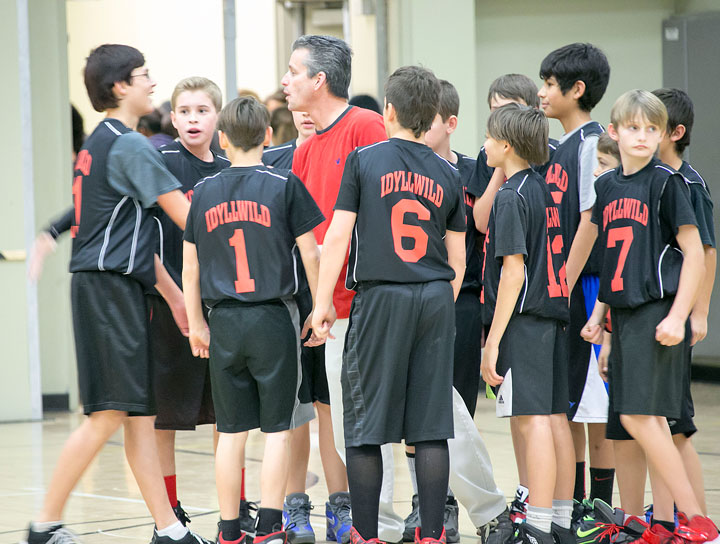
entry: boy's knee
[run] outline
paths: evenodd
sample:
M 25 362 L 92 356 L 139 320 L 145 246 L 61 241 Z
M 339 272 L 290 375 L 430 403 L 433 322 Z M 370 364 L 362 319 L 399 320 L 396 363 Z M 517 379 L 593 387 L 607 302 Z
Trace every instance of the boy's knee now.
M 106 410 L 104 411 L 94 412 L 89 415 L 88 420 L 91 426 L 99 432 L 102 432 L 106 434 L 112 434 L 118 429 L 127 418 L 127 413 L 125 412 L 113 410 Z

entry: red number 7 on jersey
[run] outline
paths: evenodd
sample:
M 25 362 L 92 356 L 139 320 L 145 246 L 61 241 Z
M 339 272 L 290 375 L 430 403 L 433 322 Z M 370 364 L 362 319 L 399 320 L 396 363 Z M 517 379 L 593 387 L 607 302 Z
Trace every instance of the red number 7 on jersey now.
M 607 247 L 611 248 L 616 246 L 618 241 L 622 242 L 615 273 L 611 281 L 611 291 L 622 291 L 624 287 L 624 283 L 622 274 L 628 253 L 633 240 L 633 230 L 631 226 L 613 228 L 608 231 L 607 242 Z

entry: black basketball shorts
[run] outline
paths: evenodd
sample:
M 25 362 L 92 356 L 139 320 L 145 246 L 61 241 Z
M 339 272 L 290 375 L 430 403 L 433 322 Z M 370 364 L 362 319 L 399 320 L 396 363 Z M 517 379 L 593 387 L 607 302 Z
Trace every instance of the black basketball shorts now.
M 475 413 L 479 391 L 482 331 L 481 305 L 478 294 L 472 291 L 461 291 L 455 303 L 456 327 L 456 333 L 454 347 L 454 362 L 453 385 L 461 396 L 471 416 Z
M 214 404 L 218 431 L 226 433 L 236 433 L 258 428 L 269 433 L 287 430 L 295 427 L 295 416 L 299 405 L 298 392 L 301 378 L 300 361 L 299 318 L 295 302 L 291 298 L 280 301 L 270 301 L 254 304 L 231 301 L 220 303 L 210 311 L 209 319 L 210 335 L 210 369 Z
M 329 405 L 330 399 L 325 364 L 325 344 L 315 347 L 308 347 L 301 344 L 302 377 L 299 398 L 301 403 L 311 403 L 318 402 Z M 300 319 L 300 326 L 302 327 L 307 317 L 312 311 L 312 297 L 309 289 L 303 289 L 293 296 L 298 308 Z M 302 342 L 306 341 L 311 333 L 309 332 Z
M 453 438 L 452 380 L 455 318 L 452 288 L 447 280 L 412 284 L 368 283 L 359 285 L 352 304 L 348 329 L 345 340 L 341 378 L 343 397 L 345 447 L 376 445 L 404 440 L 407 444 Z
M 633 309 L 610 309 L 613 326 L 612 347 L 609 359 L 610 410 L 622 414 L 652 415 L 678 419 L 681 415 L 686 377 L 687 344 L 690 339 L 690 325 L 686 323 L 686 339 L 676 346 L 664 346 L 655 340 L 656 327 L 667 315 L 675 297 L 669 297 L 649 302 Z
M 197 425 L 215 423 L 208 359 L 194 358 L 187 338 L 180 333 L 169 306 L 162 297 L 155 295 L 147 295 L 151 309 L 150 320 L 151 351 L 153 364 L 153 382 L 157 408 L 155 428 L 163 430 L 194 430 Z
M 116 410 L 126 412 L 130 415 L 155 415 L 149 333 L 148 309 L 142 284 L 129 276 L 107 271 L 74 272 L 71 282 L 71 300 L 80 396 L 85 414 L 107 410 Z
M 529 415 L 549 415 L 567 412 L 568 403 L 567 350 L 567 331 L 563 323 L 556 320 L 525 314 L 516 314 L 510 320 L 500 343 L 496 370 L 505 380 L 495 389 L 496 397 L 496 416 L 501 417 L 509 417 Z

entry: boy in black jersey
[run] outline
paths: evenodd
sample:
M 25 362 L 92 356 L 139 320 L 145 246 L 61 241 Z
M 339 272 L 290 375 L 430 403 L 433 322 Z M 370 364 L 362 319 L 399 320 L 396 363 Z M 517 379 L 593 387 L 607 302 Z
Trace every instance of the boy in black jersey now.
M 242 542 L 245 537 L 238 518 L 241 476 L 238 458 L 244 442 L 243 432 L 258 427 L 267 434 L 261 479 L 262 506 L 258 512 L 255 543 L 285 543 L 286 535 L 282 530 L 282 510 L 289 459 L 289 431 L 294 425 L 300 374 L 299 318 L 292 296 L 297 289 L 297 263 L 292 249 L 298 246 L 311 290 L 315 291 L 319 253 L 312 231 L 324 218 L 300 180 L 292 174 L 276 173 L 261 164 L 263 145 L 270 141 L 269 117 L 266 109 L 252 97 L 234 99 L 222 110 L 219 120 L 220 141 L 233 166 L 196 184 L 184 237 L 183 284 L 190 330 L 189 339 L 194 355 L 209 359 L 219 439 L 216 454 L 216 476 L 221 518 L 218 540 L 221 544 Z M 201 312 L 203 303 L 211 308 L 208 332 Z
M 70 269 L 73 274 L 71 295 L 81 397 L 87 418 L 65 444 L 48 489 L 42 510 L 29 530 L 28 543 L 75 542 L 74 536 L 63 528 L 59 520 L 69 494 L 101 447 L 120 426 L 124 426 L 126 454 L 136 480 L 156 524 L 153 543 L 208 542 L 189 532 L 176 518 L 167 500 L 153 430 L 155 403 L 152 388 L 147 307 L 143 292 L 156 283 L 154 260 L 155 228 L 149 208 L 157 202 L 179 227 L 184 228 L 188 204 L 179 189 L 180 185 L 164 166 L 158 154 L 145 137 L 132 130 L 141 116 L 153 110 L 150 98 L 155 84 L 144 65 L 144 56 L 134 48 L 122 45 L 103 45 L 90 52 L 85 69 L 85 82 L 93 108 L 108 115 L 87 139 L 76 159 L 73 184 L 74 214 L 71 230 L 73 245 Z M 165 288 L 158 275 L 156 287 L 162 292 Z
M 559 215 L 550 193 L 541 176 L 530 168 L 530 163 L 541 164 L 547 159 L 548 124 L 543 112 L 517 104 L 508 104 L 494 111 L 489 118 L 485 148 L 490 166 L 501 168 L 509 180 L 498 190 L 488 224 L 483 272 L 483 321 L 490 325 L 483 354 L 481 369 L 484 380 L 496 389 L 496 412 L 498 416 L 516 418 L 518 429 L 529 452 L 525 459 L 528 476 L 529 501 L 525 523 L 519 525 L 522 542 L 546 544 L 569 541 L 565 521 L 569 524 L 571 512 L 556 511 L 556 502 L 570 500 L 570 494 L 558 482 L 572 473 L 571 459 L 559 452 L 571 447 L 572 441 L 565 413 L 567 404 L 567 368 L 564 327 L 568 319 L 567 290 Z M 527 345 L 533 345 L 533 358 L 528 360 Z
M 403 67 L 395 71 L 386 82 L 384 118 L 389 140 L 356 149 L 348 156 L 332 221 L 324 241 L 316 309 L 313 315 L 313 329 L 320 337 L 327 335 L 335 319 L 331 304 L 333 288 L 343 265 L 348 243 L 352 240 L 346 287 L 357 290 L 353 301 L 342 370 L 345 440 L 353 516 L 352 543 L 376 540 L 382 472 L 381 444 L 402 441 L 415 446 L 421 525 L 416 531 L 415 541 L 444 542 L 443 516 L 448 480 L 447 439 L 453 436 L 452 405 L 452 367 L 454 323 L 453 301 L 460 289 L 465 267 L 464 243 L 465 213 L 458 171 L 424 144 L 424 136 L 437 112 L 440 85 L 431 71 L 418 67 Z
M 569 360 L 569 402 L 568 411 L 575 450 L 574 498 L 580 502 L 585 495 L 585 424 L 588 424 L 591 476 L 594 495 L 610 503 L 614 473 L 613 466 L 612 446 L 604 437 L 607 418 L 607 393 L 601 379 L 595 373 L 597 351 L 581 339 L 580 332 L 590 312 L 597 293 L 597 276 L 599 264 L 595 253 L 586 266 L 579 265 L 574 244 L 586 239 L 590 230 L 590 216 L 595 197 L 593 173 L 597 165 L 596 147 L 598 135 L 604 131 L 603 127 L 591 119 L 591 112 L 603 97 L 609 81 L 610 69 L 606 56 L 599 48 L 587 43 L 573 43 L 550 52 L 542 62 L 539 73 L 544 83 L 539 92 L 542 107 L 548 117 L 559 120 L 565 133 L 561 139 L 544 175 L 559 209 L 567 267 L 567 278 L 571 296 L 568 348 Z M 570 477 L 566 485 L 573 484 Z
M 687 185 L 680 175 L 654 157 L 667 123 L 667 110 L 659 99 L 647 91 L 635 90 L 623 94 L 612 108 L 609 135 L 618 142 L 622 166 L 601 175 L 596 182 L 597 199 L 591 221 L 596 227 L 587 241 L 579 247 L 579 257 L 587 258 L 597 234 L 601 258 L 598 304 L 582 332 L 585 337 L 596 336 L 609 306 L 612 319 L 612 349 L 609 360 L 610 406 L 620 417 L 621 424 L 640 445 L 654 474 L 653 493 L 668 492 L 682 514 L 677 529 L 672 520 L 672 507 L 654 513 L 653 524 L 642 537 L 649 542 L 661 542 L 675 538 L 702 542 L 718 538 L 718 532 L 710 519 L 704 517 L 668 428 L 666 418 L 678 418 L 681 413 L 686 372 L 686 353 L 690 332 L 687 320 L 693 308 L 704 271 L 703 250 Z

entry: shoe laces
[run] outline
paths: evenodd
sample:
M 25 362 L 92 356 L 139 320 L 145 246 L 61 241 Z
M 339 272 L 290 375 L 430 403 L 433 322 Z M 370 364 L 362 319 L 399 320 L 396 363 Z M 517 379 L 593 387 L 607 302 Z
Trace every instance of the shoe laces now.
M 332 505 L 332 509 L 336 517 L 340 520 L 342 524 L 347 524 L 352 525 L 351 512 L 351 501 L 350 497 L 341 496 L 343 497 L 337 497 Z
M 185 526 L 186 524 L 192 522 L 189 516 L 186 512 L 182 507 L 179 500 L 177 506 L 173 508 L 176 518 Z
M 77 536 L 69 530 L 63 527 L 61 527 L 53 531 L 51 538 L 48 540 L 47 544 L 79 544 L 80 542 L 77 538 Z
M 302 526 L 309 521 L 310 510 L 314 509 L 314 505 L 307 503 L 301 503 L 303 504 L 291 505 L 286 506 L 289 519 L 290 519 L 290 523 L 286 524 L 286 529 L 289 529 Z
M 597 542 L 602 542 L 606 537 L 610 542 L 614 542 L 614 538 L 621 532 L 622 528 L 614 523 L 610 523 L 596 522 L 595 526 L 602 530 L 594 540 Z

